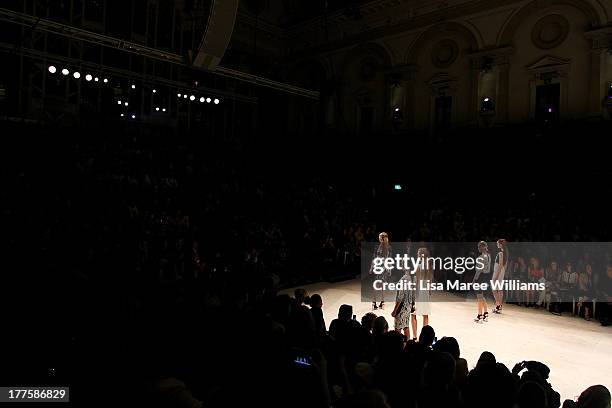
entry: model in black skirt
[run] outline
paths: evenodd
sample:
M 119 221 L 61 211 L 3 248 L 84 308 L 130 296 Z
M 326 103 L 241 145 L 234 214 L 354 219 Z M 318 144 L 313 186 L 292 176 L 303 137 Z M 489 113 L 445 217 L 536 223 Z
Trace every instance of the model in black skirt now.
M 490 279 L 490 269 L 491 259 L 488 250 L 488 245 L 484 240 L 478 243 L 479 259 L 482 262 L 477 262 L 476 267 L 476 273 L 474 277 L 474 283 L 488 283 Z M 476 292 L 477 304 L 477 316 L 474 322 L 486 322 L 488 318 L 487 304 L 484 295 L 484 291 L 480 289 Z M 482 264 L 482 268 L 478 267 Z

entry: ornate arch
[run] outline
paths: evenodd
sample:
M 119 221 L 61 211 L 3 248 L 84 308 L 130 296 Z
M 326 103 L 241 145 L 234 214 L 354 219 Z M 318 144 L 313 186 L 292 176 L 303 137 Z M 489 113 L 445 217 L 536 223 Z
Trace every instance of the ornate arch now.
M 497 45 L 502 46 L 511 44 L 517 30 L 523 21 L 531 15 L 548 8 L 555 6 L 571 6 L 583 12 L 589 21 L 591 27 L 597 27 L 603 24 L 597 10 L 586 0 L 535 0 L 521 8 L 521 9 L 511 16 L 498 36 Z
M 470 45 L 470 51 L 476 51 L 478 48 L 478 42 L 476 37 L 472 31 L 462 24 L 455 22 L 445 22 L 432 26 L 420 34 L 409 49 L 405 59 L 406 63 L 410 65 L 415 64 L 418 57 L 429 41 L 438 36 L 445 33 L 460 34 L 463 38 L 467 40 Z
M 376 43 L 371 42 L 360 44 L 351 49 L 346 55 L 344 59 L 341 71 L 342 74 L 346 73 L 349 66 L 357 57 L 373 56 L 377 57 L 382 63 L 382 68 L 388 68 L 392 66 L 392 60 L 391 53 L 383 45 Z

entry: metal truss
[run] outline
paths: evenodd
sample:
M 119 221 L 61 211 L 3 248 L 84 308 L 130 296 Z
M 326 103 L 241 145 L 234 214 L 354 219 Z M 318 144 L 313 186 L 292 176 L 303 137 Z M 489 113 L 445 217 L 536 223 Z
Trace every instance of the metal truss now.
M 86 70 L 97 72 L 105 73 L 127 79 L 153 85 L 167 86 L 179 90 L 189 89 L 195 92 L 204 92 L 213 96 L 218 96 L 239 101 L 250 103 L 257 103 L 257 97 L 250 97 L 226 91 L 199 86 L 195 89 L 190 85 L 180 82 L 151 75 L 136 73 L 132 71 L 83 61 L 79 59 L 46 53 L 35 49 L 20 47 L 18 53 L 30 58 L 37 59 L 46 59 L 47 62 L 62 63 L 74 67 L 79 67 L 81 71 Z M 15 52 L 14 45 L 0 42 L 0 50 L 8 53 Z
M 0 21 L 8 22 L 28 27 L 33 30 L 43 31 L 77 40 L 88 42 L 101 46 L 121 50 L 133 54 L 196 70 L 204 71 L 188 63 L 183 56 L 173 53 L 146 46 L 63 24 L 53 21 L 36 17 L 0 7 Z M 220 76 L 297 95 L 308 98 L 318 100 L 320 96 L 319 92 L 298 87 L 285 83 L 246 73 L 232 69 L 219 66 L 213 71 L 205 71 Z M 44 55 L 37 55 L 37 57 L 44 57 Z

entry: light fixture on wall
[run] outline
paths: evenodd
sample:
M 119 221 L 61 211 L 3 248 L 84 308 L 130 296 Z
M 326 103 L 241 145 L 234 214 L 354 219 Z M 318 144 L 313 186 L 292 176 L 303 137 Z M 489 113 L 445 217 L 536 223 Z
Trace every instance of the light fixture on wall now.
M 395 125 L 400 125 L 403 120 L 403 115 L 401 111 L 400 107 L 396 106 L 393 110 L 392 120 Z
M 481 99 L 480 106 L 480 113 L 483 114 L 494 114 L 495 110 L 495 106 L 494 102 L 492 98 L 488 96 L 486 96 Z

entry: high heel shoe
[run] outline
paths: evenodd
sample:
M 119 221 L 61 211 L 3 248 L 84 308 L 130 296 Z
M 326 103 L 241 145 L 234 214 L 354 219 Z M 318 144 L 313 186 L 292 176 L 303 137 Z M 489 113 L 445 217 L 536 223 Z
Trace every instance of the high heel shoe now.
M 376 302 L 373 302 L 372 304 L 372 308 L 373 310 L 377 310 L 378 309 L 378 305 L 377 307 Z
M 483 322 L 487 322 L 488 320 L 488 312 L 483 312 L 485 313 L 481 316 L 483 316 L 482 318 Z
M 480 314 L 478 314 L 476 318 L 473 320 L 477 323 L 481 323 L 480 322 L 482 318 L 482 315 Z
M 381 301 L 379 307 L 381 309 L 383 309 L 384 303 L 384 301 Z

